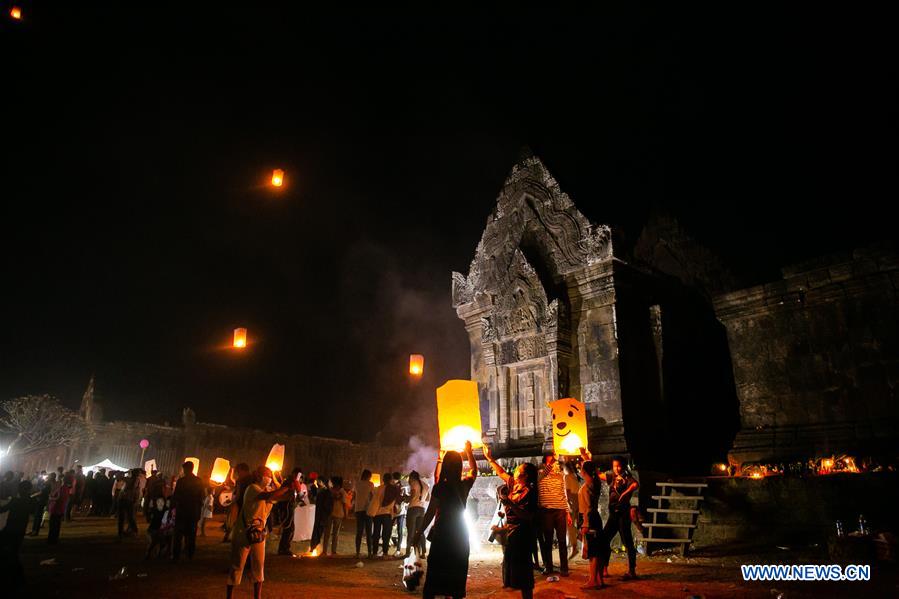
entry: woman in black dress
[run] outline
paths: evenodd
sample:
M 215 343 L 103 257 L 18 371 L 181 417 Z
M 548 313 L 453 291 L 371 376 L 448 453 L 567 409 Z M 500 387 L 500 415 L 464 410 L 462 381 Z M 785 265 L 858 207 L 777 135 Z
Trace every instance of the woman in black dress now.
M 485 457 L 497 474 L 506 483 L 507 491 L 501 495 L 506 514 L 507 540 L 503 547 L 504 552 L 503 565 L 503 581 L 508 587 L 520 590 L 523 599 L 533 598 L 534 579 L 532 563 L 532 549 L 534 545 L 534 519 L 538 510 L 537 469 L 534 464 L 525 463 L 518 466 L 513 475 L 508 474 L 491 456 L 486 444 L 483 449 Z
M 465 597 L 468 572 L 469 538 L 464 516 L 467 499 L 477 474 L 477 466 L 470 442 L 466 442 L 465 449 L 472 475 L 462 478 L 462 456 L 456 451 L 447 451 L 438 463 L 435 475 L 437 481 L 431 493 L 431 501 L 411 545 L 417 546 L 423 532 L 434 519 L 434 525 L 427 538 L 431 544 L 427 559 L 426 581 L 423 590 L 423 598 L 430 599 L 441 595 L 456 598 Z

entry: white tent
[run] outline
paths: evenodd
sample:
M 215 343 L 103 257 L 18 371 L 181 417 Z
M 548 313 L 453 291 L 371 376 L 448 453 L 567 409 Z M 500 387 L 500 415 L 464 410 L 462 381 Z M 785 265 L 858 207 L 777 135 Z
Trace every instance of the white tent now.
M 111 470 L 114 471 L 125 471 L 129 468 L 122 467 L 115 464 L 108 459 L 104 459 L 103 461 L 97 464 L 83 468 L 84 472 L 95 472 L 101 468 L 105 468 L 107 472 Z

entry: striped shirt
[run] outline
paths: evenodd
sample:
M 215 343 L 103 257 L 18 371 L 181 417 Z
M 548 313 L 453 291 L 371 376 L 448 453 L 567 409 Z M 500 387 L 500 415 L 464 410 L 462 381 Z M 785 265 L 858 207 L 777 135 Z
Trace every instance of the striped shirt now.
M 557 464 L 545 466 L 539 477 L 538 488 L 538 501 L 539 507 L 547 509 L 560 509 L 568 511 L 569 507 L 566 494 L 564 476 L 558 469 Z

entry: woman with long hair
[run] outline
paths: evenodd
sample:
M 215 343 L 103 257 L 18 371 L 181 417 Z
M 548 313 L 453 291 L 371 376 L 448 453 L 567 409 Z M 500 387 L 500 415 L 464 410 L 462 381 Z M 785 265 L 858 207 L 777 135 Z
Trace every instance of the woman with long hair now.
M 534 579 L 532 563 L 532 549 L 534 545 L 534 521 L 538 507 L 538 471 L 533 463 L 521 463 L 512 474 L 507 473 L 491 456 L 489 448 L 485 445 L 483 450 L 486 459 L 497 474 L 505 483 L 505 490 L 499 491 L 506 515 L 506 530 L 507 538 L 503 548 L 503 581 L 506 586 L 520 590 L 523 599 L 533 598 Z
M 466 442 L 465 449 L 471 472 L 470 476 L 462 477 L 462 456 L 456 451 L 446 451 L 442 460 L 438 460 L 435 476 L 437 482 L 432 490 L 430 503 L 412 542 L 415 547 L 421 542 L 421 536 L 433 519 L 434 525 L 428 537 L 431 544 L 427 559 L 428 564 L 423 594 L 423 599 L 431 599 L 440 595 L 455 598 L 465 597 L 470 549 L 468 532 L 464 517 L 467 500 L 477 474 L 477 466 L 470 442 Z
M 421 524 L 423 520 L 429 489 L 428 485 L 422 481 L 420 475 L 416 470 L 410 472 L 408 479 L 409 483 L 409 502 L 406 521 L 407 531 L 407 544 L 405 557 L 409 557 L 412 549 L 416 549 L 418 557 L 422 558 L 426 556 L 426 549 L 423 537 L 420 539 L 418 545 L 413 545 L 412 541 L 415 537 L 416 532 L 421 528 Z

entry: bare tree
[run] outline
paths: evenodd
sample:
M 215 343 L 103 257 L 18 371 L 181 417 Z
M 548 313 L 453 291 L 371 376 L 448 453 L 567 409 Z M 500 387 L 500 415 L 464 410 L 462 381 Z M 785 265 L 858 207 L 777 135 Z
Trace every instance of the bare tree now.
M 93 435 L 84 420 L 75 412 L 65 407 L 54 397 L 47 395 L 29 395 L 4 401 L 0 405 L 0 433 L 16 436 L 7 449 L 7 455 L 17 454 L 21 455 L 48 448 L 62 446 L 70 446 L 81 441 L 87 440 Z

